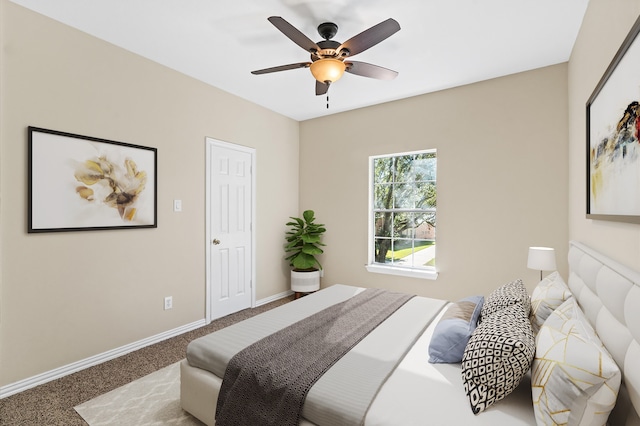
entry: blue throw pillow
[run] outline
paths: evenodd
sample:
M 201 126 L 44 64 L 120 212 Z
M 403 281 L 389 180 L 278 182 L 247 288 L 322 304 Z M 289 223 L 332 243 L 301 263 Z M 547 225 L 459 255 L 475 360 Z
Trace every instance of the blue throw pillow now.
M 434 363 L 457 363 L 461 362 L 465 348 L 471 336 L 477 325 L 484 300 L 484 296 L 472 296 L 463 299 L 449 306 L 447 310 L 436 326 L 429 347 L 429 362 Z

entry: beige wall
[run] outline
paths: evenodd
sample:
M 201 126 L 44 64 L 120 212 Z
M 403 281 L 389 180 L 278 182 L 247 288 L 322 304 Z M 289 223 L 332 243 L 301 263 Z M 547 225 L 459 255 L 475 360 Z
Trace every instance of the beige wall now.
M 567 65 L 562 64 L 515 75 L 354 111 L 303 122 L 301 126 L 300 209 L 315 209 L 318 220 L 327 225 L 323 286 L 340 283 L 374 287 L 384 287 L 436 297 L 454 299 L 474 294 L 486 294 L 500 284 L 516 278 L 523 278 L 530 289 L 539 279 L 539 272 L 526 269 L 528 247 L 536 244 L 557 248 L 559 269 L 565 275 L 568 232 L 567 215 Z M 369 273 L 364 268 L 367 258 L 368 156 L 437 148 L 438 158 L 437 268 L 441 275 L 434 281 Z
M 288 271 L 281 252 L 286 219 L 298 213 L 298 123 L 27 10 L 5 0 L 0 0 L 1 74 L 0 137 L 1 254 L 0 297 L 0 387 L 205 318 L 205 251 L 204 230 L 205 140 L 207 136 L 257 149 L 257 300 L 288 290 Z M 27 130 L 30 125 L 158 148 L 158 229 L 36 234 L 27 234 Z M 172 199 L 183 199 L 183 213 L 172 212 Z M 173 295 L 174 309 L 163 311 L 163 297 Z
M 603 0 L 592 0 L 587 17 L 587 35 L 584 29 L 569 67 L 564 64 L 305 122 L 295 122 L 7 2 L 0 0 L 0 72 L 0 197 L 0 268 L 0 386 L 5 385 L 204 318 L 204 136 L 257 148 L 258 165 L 257 236 L 257 299 L 265 298 L 286 290 L 288 269 L 281 258 L 285 219 L 311 207 L 327 226 L 324 286 L 337 283 L 389 288 L 449 299 L 486 293 L 505 281 L 521 276 L 531 289 L 539 274 L 526 268 L 527 247 L 535 244 L 556 247 L 560 271 L 565 275 L 568 232 L 587 243 L 592 232 L 575 206 L 584 206 L 582 172 L 574 169 L 583 163 L 583 104 L 638 12 L 637 1 L 619 1 L 627 9 L 610 11 Z M 159 229 L 31 235 L 26 234 L 26 128 L 28 124 L 159 148 Z M 441 277 L 432 281 L 373 274 L 363 269 L 367 259 L 368 156 L 428 148 L 438 148 L 438 267 Z M 624 249 L 607 248 L 621 257 L 629 247 L 637 262 L 639 236 L 635 227 L 607 223 L 606 236 L 613 230 L 625 241 Z M 608 31 L 624 15 L 627 28 L 617 29 L 600 41 L 600 13 Z M 593 70 L 587 45 L 596 42 L 601 69 Z M 184 201 L 184 213 L 172 213 L 171 202 L 177 197 Z M 163 296 L 174 296 L 174 310 L 162 311 Z M 571 128 L 571 162 L 567 145 Z
M 640 3 L 636 0 L 591 0 L 569 63 L 569 105 L 570 161 L 569 165 L 570 173 L 569 183 L 570 199 L 569 210 L 570 238 L 584 243 L 628 266 L 638 270 L 640 263 L 640 225 L 606 221 L 586 219 L 585 215 L 586 207 L 586 161 L 585 157 L 586 143 L 586 103 L 640 13 Z

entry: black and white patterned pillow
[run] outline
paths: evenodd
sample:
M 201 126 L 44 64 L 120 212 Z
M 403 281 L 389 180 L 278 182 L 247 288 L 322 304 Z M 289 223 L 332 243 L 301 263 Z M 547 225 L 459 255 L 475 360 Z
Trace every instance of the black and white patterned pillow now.
M 482 412 L 491 405 L 507 396 L 517 387 L 530 368 L 535 354 L 535 341 L 528 314 L 520 303 L 502 309 L 499 315 L 491 315 L 475 329 L 464 351 L 462 362 L 462 377 L 465 392 L 469 399 L 472 410 L 475 414 Z
M 485 300 L 481 312 L 480 322 L 491 315 L 505 308 L 518 303 L 522 304 L 528 317 L 531 306 L 530 298 L 524 285 L 521 279 L 517 279 L 494 290 Z

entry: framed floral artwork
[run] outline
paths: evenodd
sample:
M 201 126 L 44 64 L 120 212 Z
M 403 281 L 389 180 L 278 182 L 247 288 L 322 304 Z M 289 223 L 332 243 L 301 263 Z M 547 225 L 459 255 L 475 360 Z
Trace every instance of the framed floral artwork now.
M 640 223 L 640 40 L 638 36 L 640 29 L 639 17 L 587 102 L 587 211 L 586 218 L 593 219 Z
M 142 146 L 28 126 L 28 233 L 144 228 L 157 228 L 157 149 Z

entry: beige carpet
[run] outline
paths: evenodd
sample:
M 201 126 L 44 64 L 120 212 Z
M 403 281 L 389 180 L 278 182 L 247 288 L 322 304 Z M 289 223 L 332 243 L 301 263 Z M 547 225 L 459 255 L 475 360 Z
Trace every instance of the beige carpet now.
M 200 426 L 204 424 L 180 408 L 180 370 L 178 362 L 81 404 L 74 408 L 90 426 L 111 425 L 133 426 L 160 425 L 189 425 Z

